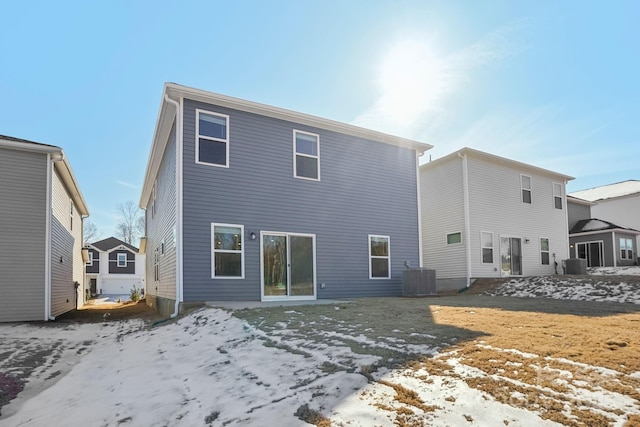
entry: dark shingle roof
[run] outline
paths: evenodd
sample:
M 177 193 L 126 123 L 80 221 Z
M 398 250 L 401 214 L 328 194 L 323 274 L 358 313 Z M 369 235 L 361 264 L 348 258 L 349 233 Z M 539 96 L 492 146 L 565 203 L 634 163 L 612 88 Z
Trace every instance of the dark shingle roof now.
M 619 230 L 625 230 L 637 235 L 640 231 L 630 228 L 619 226 L 608 221 L 595 218 L 591 219 L 586 219 L 580 220 L 573 226 L 569 232 L 569 234 L 574 234 L 581 233 L 598 231 Z
M 19 138 L 4 135 L 0 135 L 0 139 L 11 141 L 37 145 L 46 146 L 54 148 L 60 148 L 60 147 L 48 144 L 45 144 L 37 142 Z
M 139 250 L 134 246 L 114 237 L 110 237 L 91 244 L 93 246 L 98 249 L 103 251 L 107 251 L 121 245 L 123 245 L 137 253 Z

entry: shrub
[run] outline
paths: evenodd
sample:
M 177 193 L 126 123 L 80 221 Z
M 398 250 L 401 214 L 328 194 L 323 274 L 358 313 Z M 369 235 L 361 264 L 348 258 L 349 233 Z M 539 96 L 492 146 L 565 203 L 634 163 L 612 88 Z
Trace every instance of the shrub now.
M 141 299 L 140 290 L 134 285 L 131 290 L 130 293 L 130 300 L 133 302 L 137 302 Z

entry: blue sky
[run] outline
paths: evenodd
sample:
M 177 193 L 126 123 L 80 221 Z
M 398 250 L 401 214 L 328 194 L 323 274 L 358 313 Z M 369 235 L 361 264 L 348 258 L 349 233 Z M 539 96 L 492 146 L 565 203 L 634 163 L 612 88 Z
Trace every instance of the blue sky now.
M 61 146 L 67 153 L 102 238 L 113 234 L 117 219 L 116 204 L 129 200 L 138 202 L 164 81 L 168 81 L 333 119 L 428 142 L 435 147 L 426 154 L 436 158 L 467 146 L 577 177 L 568 186 L 569 192 L 629 179 L 640 179 L 640 33 L 640 2 L 546 1 L 319 1 L 115 1 L 95 2 L 10 2 L 2 6 L 3 23 L 0 27 L 0 134 Z

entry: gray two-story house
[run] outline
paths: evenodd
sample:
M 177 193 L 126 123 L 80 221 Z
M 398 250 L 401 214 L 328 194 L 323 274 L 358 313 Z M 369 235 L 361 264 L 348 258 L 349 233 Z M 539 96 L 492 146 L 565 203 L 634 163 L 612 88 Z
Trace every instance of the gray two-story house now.
M 19 321 L 50 320 L 84 303 L 84 262 L 82 252 L 82 238 L 83 218 L 90 214 L 67 158 L 60 147 L 7 136 L 0 135 L 0 322 Z
M 177 313 L 182 303 L 201 301 L 250 300 L 257 301 L 399 295 L 402 290 L 402 271 L 408 267 L 418 267 L 421 259 L 418 172 L 418 156 L 432 147 L 427 144 L 301 113 L 168 83 L 164 87 L 140 202 L 146 213 L 147 302 L 163 313 Z

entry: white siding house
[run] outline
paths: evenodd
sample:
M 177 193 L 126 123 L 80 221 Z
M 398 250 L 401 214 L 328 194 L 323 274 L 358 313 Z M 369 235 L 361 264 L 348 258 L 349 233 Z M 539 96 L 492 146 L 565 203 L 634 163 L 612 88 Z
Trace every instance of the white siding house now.
M 464 148 L 451 154 L 421 166 L 420 173 L 423 267 L 435 269 L 439 290 L 458 289 L 470 285 L 472 278 L 544 275 L 561 272 L 560 261 L 569 257 L 569 252 L 565 185 L 572 177 L 468 148 Z
M 89 257 L 86 267 L 86 280 L 91 296 L 102 295 L 129 295 L 134 287 L 145 293 L 145 255 L 140 253 L 138 248 L 114 237 L 110 237 L 91 244 L 86 247 Z
M 621 182 L 575 192 L 569 195 L 592 202 L 591 209 L 591 217 L 611 222 L 624 227 L 640 230 L 640 180 L 629 180 Z M 640 235 L 636 239 L 636 247 L 640 246 Z

